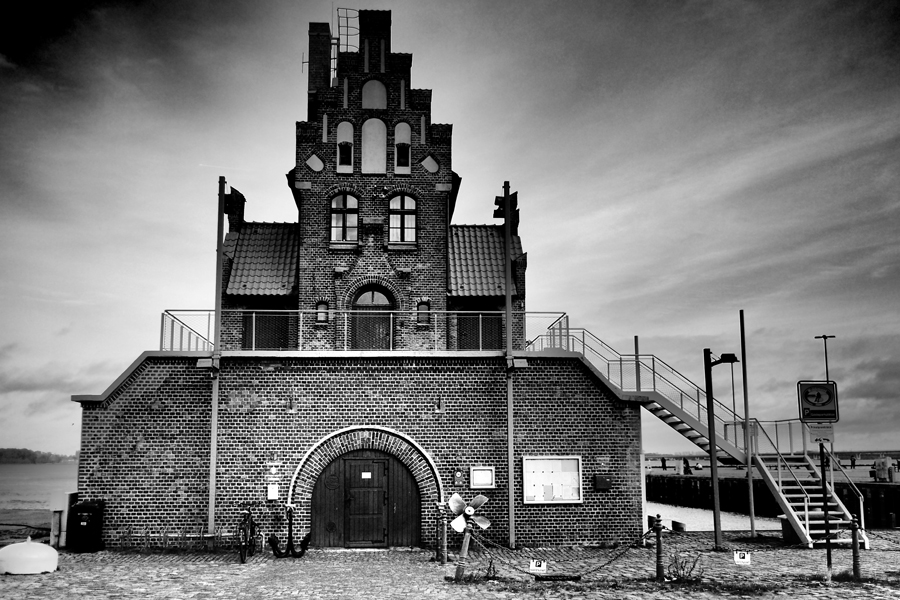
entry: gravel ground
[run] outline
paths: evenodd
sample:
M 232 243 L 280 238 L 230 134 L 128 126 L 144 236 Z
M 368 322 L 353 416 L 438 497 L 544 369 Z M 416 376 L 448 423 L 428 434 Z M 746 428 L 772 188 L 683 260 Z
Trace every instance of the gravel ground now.
M 455 572 L 455 565 L 435 563 L 432 553 L 421 550 L 359 551 L 311 550 L 303 559 L 275 559 L 270 552 L 259 554 L 240 565 L 234 552 L 148 553 L 107 551 L 88 554 L 61 553 L 58 572 L 36 575 L 0 576 L 0 598 L 32 599 L 89 598 L 101 600 L 129 598 L 177 600 L 192 598 L 311 598 L 315 599 L 426 598 L 446 599 L 579 598 L 672 598 L 697 600 L 724 596 L 864 599 L 900 598 L 900 531 L 872 532 L 872 550 L 861 552 L 863 582 L 820 581 L 825 568 L 825 550 L 785 547 L 778 534 L 750 539 L 745 531 L 725 534 L 725 551 L 714 551 L 712 533 L 663 534 L 663 567 L 669 567 L 677 556 L 696 566 L 693 574 L 700 582 L 655 582 L 656 554 L 655 542 L 642 547 L 598 549 L 575 548 L 514 551 L 492 548 L 485 551 L 476 542 L 466 572 L 480 576 L 490 569 L 497 578 L 460 585 L 446 580 Z M 578 582 L 537 582 L 527 573 L 532 559 L 547 560 L 550 574 L 584 576 Z M 851 550 L 841 548 L 833 552 L 834 573 L 840 574 L 852 568 Z M 743 567 L 734 563 L 734 550 L 750 552 L 751 564 Z

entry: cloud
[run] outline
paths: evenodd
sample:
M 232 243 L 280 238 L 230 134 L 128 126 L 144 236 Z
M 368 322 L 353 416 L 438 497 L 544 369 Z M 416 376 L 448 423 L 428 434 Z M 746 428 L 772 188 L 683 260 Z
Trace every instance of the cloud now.
M 23 393 L 51 393 L 65 395 L 79 394 L 94 389 L 105 389 L 118 374 L 119 365 L 108 362 L 97 362 L 83 366 L 65 367 L 57 363 L 49 363 L 37 368 L 14 368 L 8 364 L 0 368 L 0 395 L 10 396 Z M 0 359 L 4 359 L 9 355 L 0 355 Z

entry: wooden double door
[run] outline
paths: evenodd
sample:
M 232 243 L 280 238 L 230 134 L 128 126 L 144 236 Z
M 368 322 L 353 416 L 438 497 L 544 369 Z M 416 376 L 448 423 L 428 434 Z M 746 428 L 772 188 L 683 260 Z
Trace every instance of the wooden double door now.
M 391 455 L 377 451 L 362 450 L 348 453 L 334 460 L 321 474 L 314 488 L 312 502 L 312 545 L 322 547 L 368 547 L 417 546 L 420 540 L 420 516 L 421 504 L 418 486 L 409 470 L 397 459 Z

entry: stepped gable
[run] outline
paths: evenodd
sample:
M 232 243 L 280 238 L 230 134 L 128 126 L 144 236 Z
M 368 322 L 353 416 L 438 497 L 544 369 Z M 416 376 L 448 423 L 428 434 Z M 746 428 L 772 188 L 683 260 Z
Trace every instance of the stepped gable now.
M 268 295 L 272 296 L 289 295 L 295 291 L 298 248 L 297 227 L 295 223 L 258 223 L 250 222 L 243 225 L 233 244 L 233 263 L 226 293 L 233 295 Z
M 450 275 L 449 280 L 449 295 L 457 297 L 466 296 L 501 296 L 505 294 L 504 254 L 505 256 L 503 226 L 493 225 L 452 225 L 450 229 L 449 250 Z M 512 255 L 514 261 L 524 255 L 520 236 L 512 236 Z M 518 290 L 514 288 L 513 294 L 518 296 Z

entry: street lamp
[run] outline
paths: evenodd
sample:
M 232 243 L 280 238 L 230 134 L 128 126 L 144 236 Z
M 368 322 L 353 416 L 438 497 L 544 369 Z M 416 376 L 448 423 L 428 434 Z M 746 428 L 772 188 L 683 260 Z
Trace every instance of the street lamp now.
M 828 363 L 827 344 L 827 340 L 834 338 L 837 336 L 824 334 L 820 336 L 815 336 L 815 339 L 822 339 L 824 344 L 825 369 L 826 375 L 826 381 L 830 381 L 829 374 Z
M 723 353 L 718 360 L 712 361 L 710 348 L 704 348 L 704 367 L 707 402 L 708 434 L 711 477 L 712 483 L 715 542 L 715 550 L 722 550 L 722 537 L 718 482 L 717 459 L 717 449 L 714 410 L 714 403 L 712 373 L 712 367 L 725 363 L 732 364 L 740 361 L 734 353 Z

